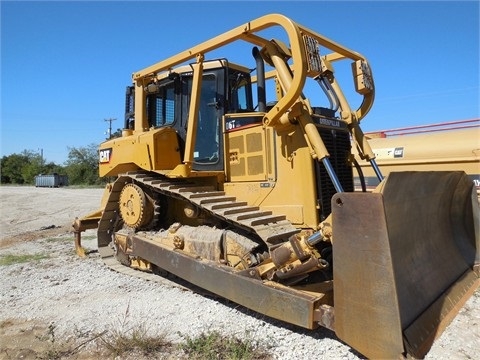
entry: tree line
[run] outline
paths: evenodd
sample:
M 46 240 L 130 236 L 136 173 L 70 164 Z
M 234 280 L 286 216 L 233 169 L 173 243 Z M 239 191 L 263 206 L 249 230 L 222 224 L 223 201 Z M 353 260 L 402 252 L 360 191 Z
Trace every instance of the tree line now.
M 1 184 L 35 184 L 35 176 L 42 174 L 46 175 L 55 173 L 68 176 L 68 183 L 71 185 L 102 185 L 106 183 L 106 179 L 100 178 L 98 174 L 98 145 L 93 144 L 83 147 L 76 147 L 68 148 L 68 157 L 63 165 L 56 164 L 52 162 L 46 162 L 41 155 L 31 150 L 25 150 L 18 154 L 16 153 L 0 158 Z

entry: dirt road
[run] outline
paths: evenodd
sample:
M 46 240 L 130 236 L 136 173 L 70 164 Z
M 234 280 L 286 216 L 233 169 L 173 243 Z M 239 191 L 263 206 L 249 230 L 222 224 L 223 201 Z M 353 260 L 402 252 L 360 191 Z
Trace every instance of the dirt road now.
M 56 188 L 41 188 L 18 186 L 0 186 L 0 193 L 2 205 L 0 212 L 0 239 L 29 231 L 36 230 L 53 225 L 58 226 L 70 225 L 75 217 L 84 215 L 94 210 L 99 207 L 103 189 L 83 189 L 66 187 Z
M 51 335 L 54 328 L 57 341 L 87 341 L 94 335 L 129 324 L 147 323 L 150 332 L 167 332 L 170 340 L 178 342 L 185 335 L 193 336 L 204 331 L 217 330 L 233 336 L 249 336 L 266 343 L 275 359 L 360 359 L 360 355 L 339 341 L 332 332 L 322 329 L 312 332 L 267 319 L 231 303 L 209 298 L 180 288 L 167 280 L 162 284 L 153 283 L 112 272 L 105 267 L 98 255 L 92 254 L 86 259 L 79 259 L 73 252 L 73 239 L 69 227 L 73 219 L 99 207 L 103 189 L 12 187 L 1 186 L 0 193 L 2 201 L 0 219 L 0 258 L 17 254 L 38 255 L 38 260 L 0 266 L 0 359 L 33 359 L 43 356 L 52 343 Z M 477 359 L 480 354 L 480 291 L 477 291 L 428 353 L 426 359 Z M 84 247 L 96 249 L 95 231 L 91 230 L 84 235 Z M 71 358 L 81 359 L 93 356 L 95 349 L 85 346 Z

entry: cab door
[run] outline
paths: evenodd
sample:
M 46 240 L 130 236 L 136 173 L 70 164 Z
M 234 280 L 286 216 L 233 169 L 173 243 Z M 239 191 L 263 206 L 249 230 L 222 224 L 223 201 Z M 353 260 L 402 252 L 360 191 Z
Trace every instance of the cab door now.
M 220 79 L 217 72 L 210 72 L 203 75 L 198 118 L 197 123 L 197 128 L 193 160 L 193 170 L 214 171 L 219 171 L 223 170 L 223 156 L 222 152 L 223 146 L 221 121 L 224 106 L 221 93 L 223 86 L 219 86 Z

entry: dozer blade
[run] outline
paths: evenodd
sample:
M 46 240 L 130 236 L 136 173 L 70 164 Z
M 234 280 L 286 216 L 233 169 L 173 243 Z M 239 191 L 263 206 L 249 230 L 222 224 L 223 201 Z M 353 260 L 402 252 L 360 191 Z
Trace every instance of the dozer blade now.
M 339 193 L 332 198 L 335 329 L 337 336 L 370 358 L 397 358 L 408 354 L 417 358 L 424 357 L 433 343 L 479 286 L 480 240 L 479 235 L 480 213 L 478 200 L 472 183 L 463 172 L 401 172 L 390 174 L 379 186 L 374 193 Z

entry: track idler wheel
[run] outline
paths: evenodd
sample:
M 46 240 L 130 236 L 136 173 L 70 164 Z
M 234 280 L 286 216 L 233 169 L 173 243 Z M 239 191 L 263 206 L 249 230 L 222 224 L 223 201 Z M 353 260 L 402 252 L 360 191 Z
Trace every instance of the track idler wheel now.
M 154 215 L 154 202 L 137 184 L 129 183 L 124 186 L 120 194 L 119 201 L 119 206 L 120 214 L 125 224 L 131 228 L 138 229 L 149 225 L 153 219 Z

